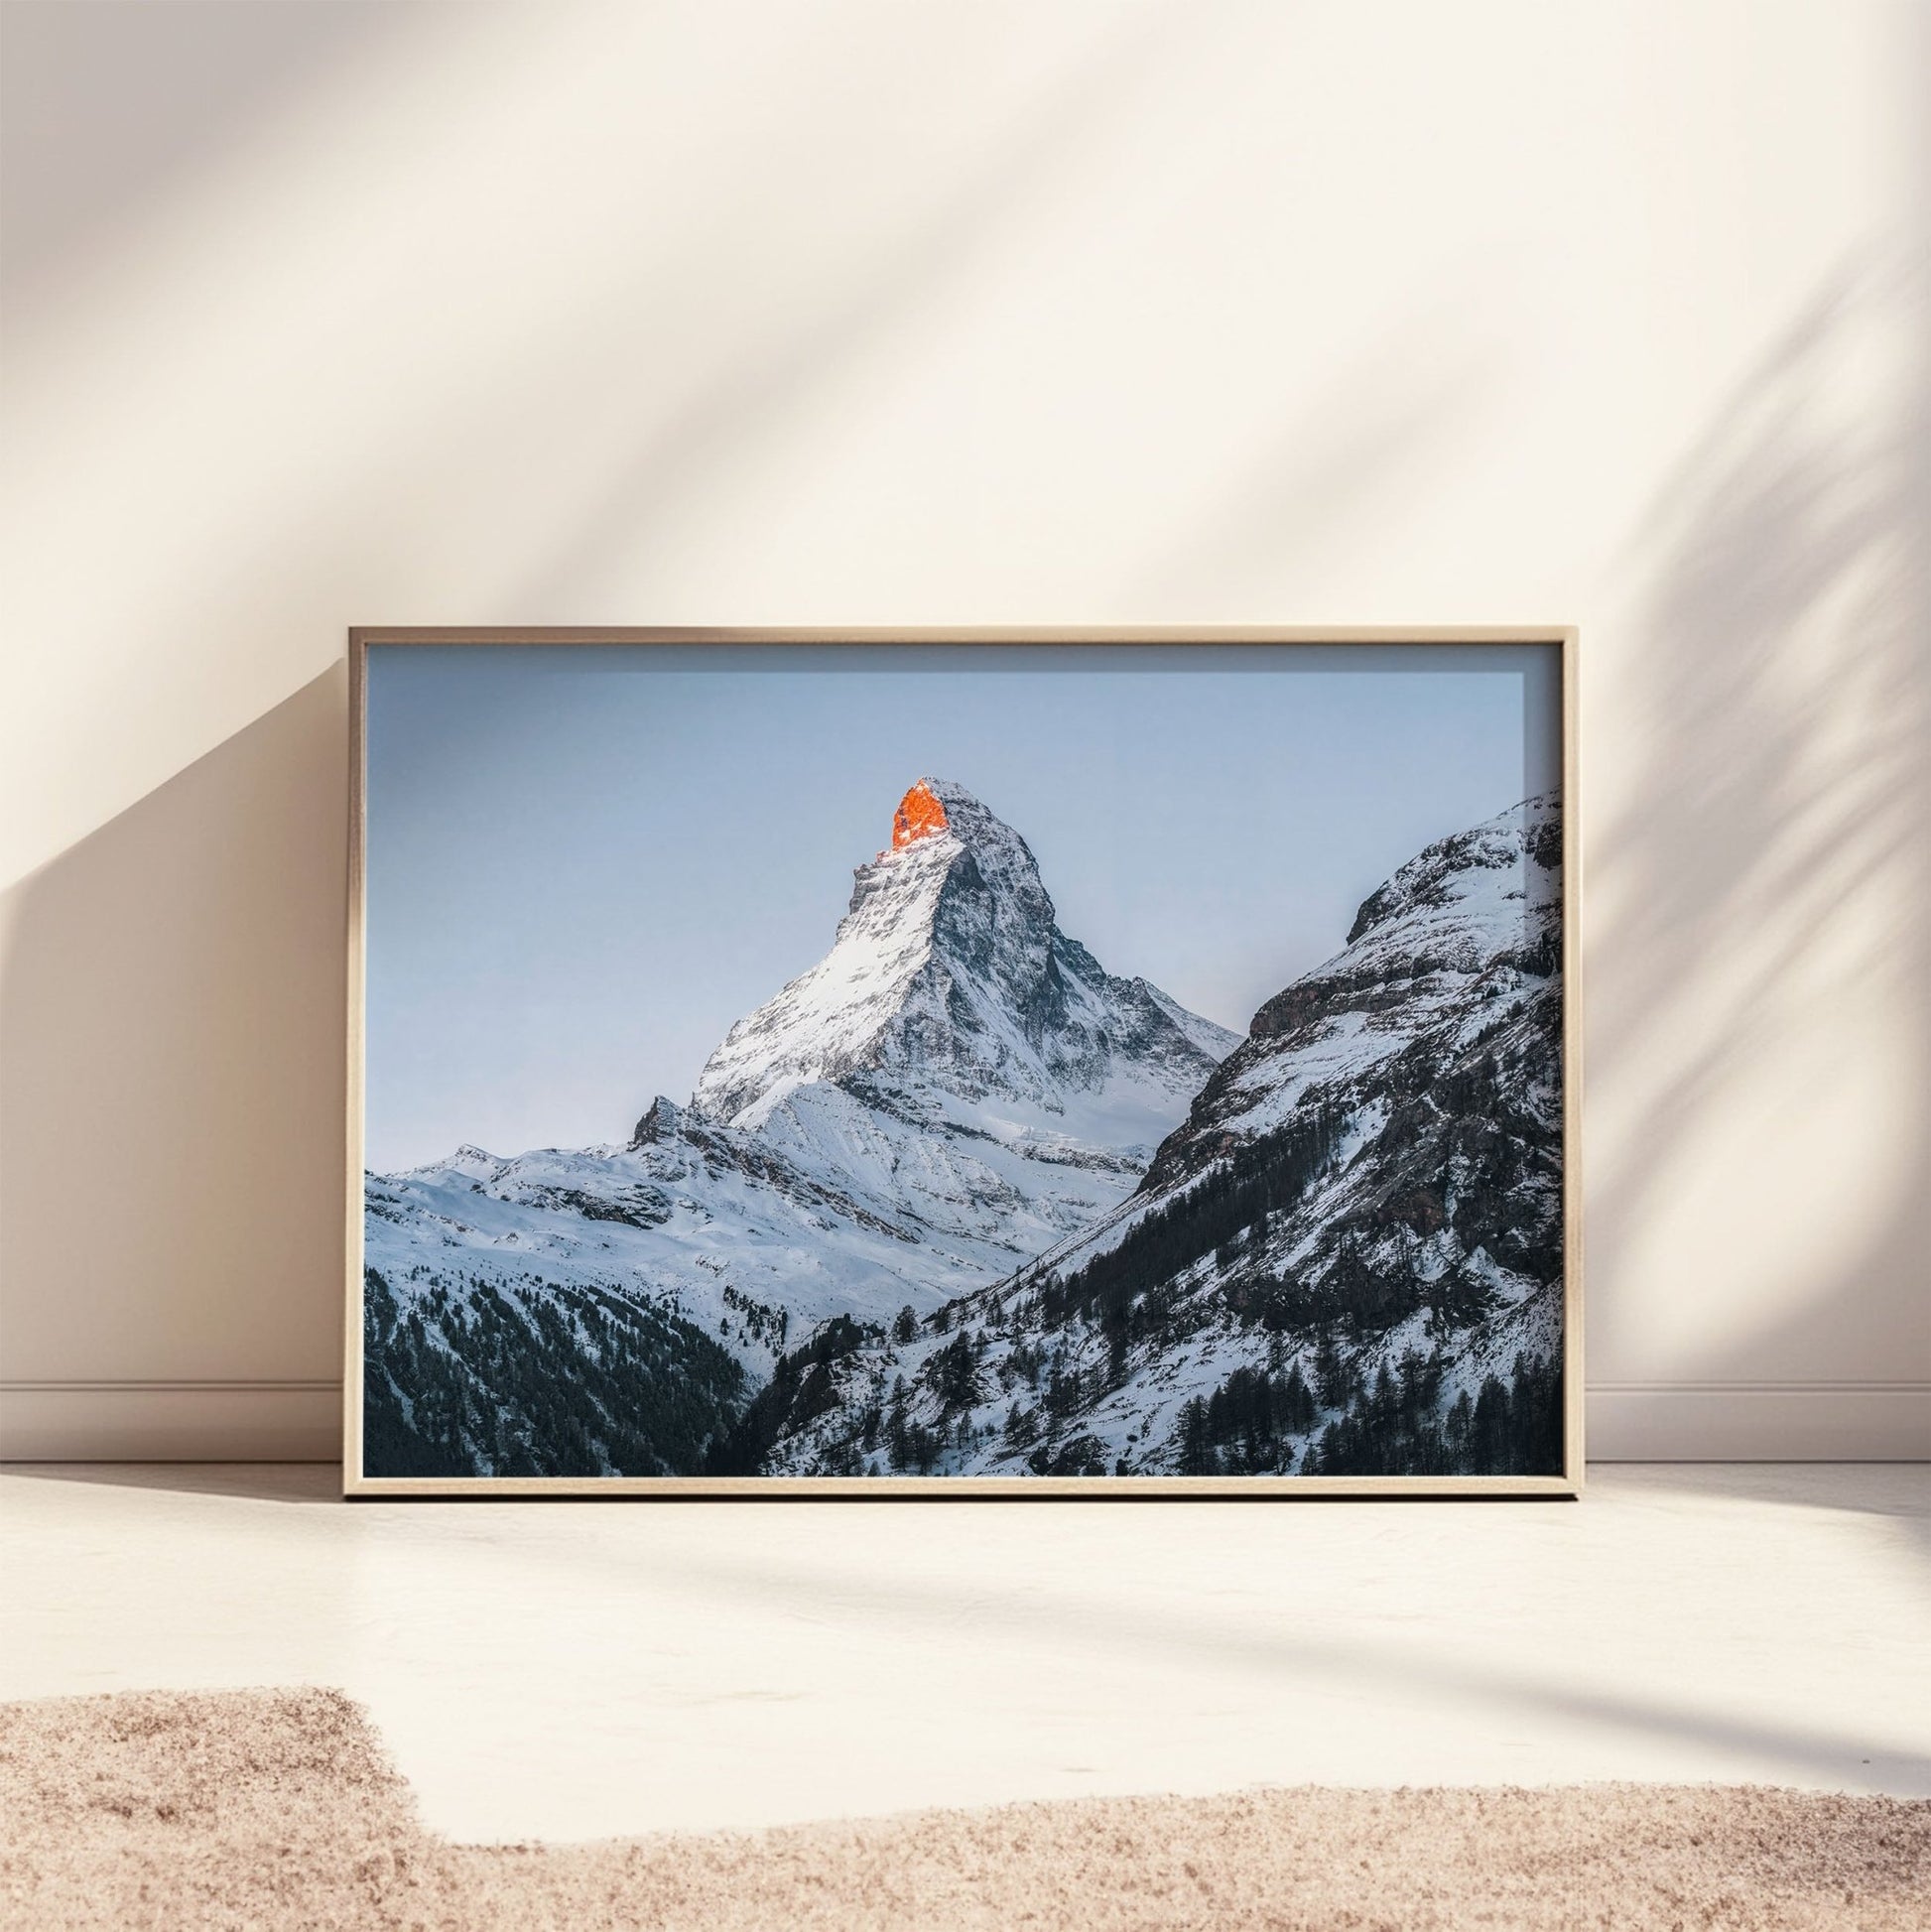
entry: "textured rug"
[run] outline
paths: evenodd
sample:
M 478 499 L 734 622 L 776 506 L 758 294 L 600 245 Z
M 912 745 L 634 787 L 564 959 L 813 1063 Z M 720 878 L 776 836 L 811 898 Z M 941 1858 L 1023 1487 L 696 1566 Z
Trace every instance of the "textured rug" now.
M 135 1694 L 0 1706 L 0 1924 L 46 1932 L 64 1927 L 377 1928 L 673 1928 L 687 1932 L 1026 1927 L 1032 1932 L 1166 1932 L 1166 1928 L 1920 1928 L 1931 1922 L 1931 1804 L 1753 1787 L 1606 1785 L 1557 1789 L 1276 1790 L 1206 1799 L 1143 1798 L 1034 1804 L 757 1832 L 653 1837 L 575 1847 L 453 1845 L 421 1829 L 409 1793 L 360 1709 L 336 1692 L 293 1691 Z

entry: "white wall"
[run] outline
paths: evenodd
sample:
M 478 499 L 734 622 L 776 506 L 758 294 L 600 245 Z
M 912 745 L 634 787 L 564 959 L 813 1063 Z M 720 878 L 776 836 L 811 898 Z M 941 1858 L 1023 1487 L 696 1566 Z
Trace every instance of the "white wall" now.
M 1931 1321 L 1920 1206 L 1931 1167 L 1931 733 L 1925 153 L 1931 18 L 1910 0 L 1179 4 L 469 0 L 15 5 L 5 8 L 7 556 L 0 961 L 0 1443 L 12 1454 L 326 1454 L 337 1370 L 343 629 L 352 622 L 1580 622 L 1585 640 L 1590 1373 L 1598 1455 L 1903 1455 L 1931 1453 Z

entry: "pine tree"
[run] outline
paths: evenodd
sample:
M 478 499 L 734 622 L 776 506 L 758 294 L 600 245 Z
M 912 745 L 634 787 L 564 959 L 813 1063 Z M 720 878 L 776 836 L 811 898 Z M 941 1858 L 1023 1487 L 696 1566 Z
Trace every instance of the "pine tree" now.
M 1475 1404 L 1469 1451 L 1472 1474 L 1505 1474 L 1509 1466 L 1509 1404 L 1507 1391 L 1493 1373 L 1484 1377 Z
M 1209 1436 L 1207 1403 L 1198 1397 L 1189 1400 L 1181 1409 L 1178 1431 L 1178 1452 L 1179 1474 L 1201 1477 L 1218 1473 L 1218 1462 Z

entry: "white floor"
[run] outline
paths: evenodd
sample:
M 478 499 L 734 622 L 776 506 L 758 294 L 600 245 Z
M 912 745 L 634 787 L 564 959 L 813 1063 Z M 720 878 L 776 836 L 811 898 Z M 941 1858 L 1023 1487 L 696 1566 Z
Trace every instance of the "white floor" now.
M 1931 1795 L 1931 1490 L 1923 1466 L 1623 1467 L 1597 1471 L 1576 1504 L 340 1504 L 324 1468 L 41 1467 L 0 1475 L 0 1697 L 303 1682 L 341 1686 L 371 1708 L 435 1826 L 465 1839 L 597 1836 L 1105 1792 L 1225 1790 L 1255 1784 L 1722 1779 Z

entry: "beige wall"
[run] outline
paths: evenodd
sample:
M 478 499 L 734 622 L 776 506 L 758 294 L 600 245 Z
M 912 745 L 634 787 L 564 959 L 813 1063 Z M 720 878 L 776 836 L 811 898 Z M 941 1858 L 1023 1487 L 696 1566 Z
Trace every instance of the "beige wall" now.
M 1927 1454 L 1931 1351 L 1922 1204 L 1931 1163 L 1928 456 L 1925 154 L 1931 24 L 1921 4 L 154 4 L 5 8 L 7 544 L 0 764 L 0 1445 L 16 1454 L 324 1453 L 337 1348 L 343 630 L 351 622 L 1574 621 L 1583 626 L 1589 965 L 1589 1337 L 1594 1448 L 1615 1455 Z

